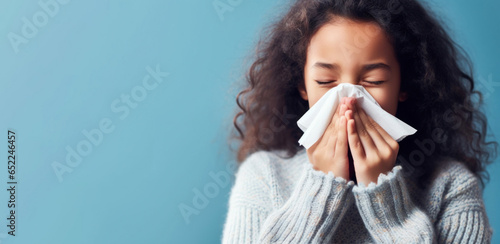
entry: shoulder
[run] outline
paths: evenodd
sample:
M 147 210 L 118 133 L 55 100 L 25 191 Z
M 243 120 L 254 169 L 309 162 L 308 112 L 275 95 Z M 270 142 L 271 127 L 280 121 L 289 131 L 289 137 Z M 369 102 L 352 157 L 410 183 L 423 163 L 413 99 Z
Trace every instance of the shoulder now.
M 479 178 L 462 162 L 451 158 L 447 158 L 439 161 L 432 175 L 431 189 L 434 200 L 439 200 L 441 203 L 441 209 L 445 211 L 449 214 L 465 210 L 483 210 L 484 206 L 482 198 L 482 190 Z
M 451 190 L 459 190 L 464 187 L 468 187 L 470 189 L 475 188 L 479 188 L 476 190 L 480 190 L 480 179 L 468 168 L 466 164 L 460 161 L 450 158 L 444 158 L 439 160 L 432 175 L 432 179 L 439 184 L 444 184 L 455 189 L 448 189 Z
M 288 154 L 285 150 L 276 150 L 268 151 L 260 150 L 251 154 L 242 162 L 237 171 L 236 176 L 237 178 L 246 175 L 250 175 L 255 176 L 264 181 L 269 180 L 269 177 L 284 170 L 289 169 L 293 169 L 295 165 L 299 165 L 303 163 L 303 158 L 304 150 L 299 150 L 295 156 L 287 158 Z
M 253 181 L 258 179 L 259 182 L 264 183 L 266 182 L 264 178 L 269 175 L 271 169 L 270 165 L 273 161 L 274 156 L 272 151 L 266 151 L 260 150 L 250 154 L 244 161 L 240 164 L 236 173 L 236 177 L 240 182 L 248 179 Z
M 250 154 L 239 166 L 235 175 L 235 182 L 230 193 L 230 204 L 235 205 L 242 205 L 249 207 L 258 208 L 262 210 L 266 210 L 273 205 L 272 201 L 274 192 L 273 188 L 276 184 L 276 176 L 280 174 L 278 165 L 280 165 L 287 160 L 280 157 L 285 152 L 276 150 L 270 151 L 265 151 L 261 150 Z

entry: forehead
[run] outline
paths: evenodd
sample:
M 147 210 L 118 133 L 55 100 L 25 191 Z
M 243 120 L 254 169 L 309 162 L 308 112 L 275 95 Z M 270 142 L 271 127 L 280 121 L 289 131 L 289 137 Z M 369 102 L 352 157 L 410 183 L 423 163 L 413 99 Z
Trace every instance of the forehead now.
M 332 62 L 349 61 L 364 61 L 374 59 L 389 59 L 394 53 L 392 45 L 382 29 L 376 22 L 361 22 L 340 18 L 326 24 L 321 27 L 312 37 L 308 47 L 307 55 L 308 59 L 328 61 Z

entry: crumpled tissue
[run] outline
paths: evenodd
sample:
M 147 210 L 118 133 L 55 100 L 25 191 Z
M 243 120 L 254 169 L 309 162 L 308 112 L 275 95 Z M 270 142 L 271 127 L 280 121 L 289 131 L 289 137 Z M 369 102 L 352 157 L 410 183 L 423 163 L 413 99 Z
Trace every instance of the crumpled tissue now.
M 394 140 L 399 141 L 403 140 L 406 136 L 414 134 L 417 130 L 397 118 L 384 110 L 363 86 L 346 83 L 342 83 L 327 91 L 297 122 L 298 126 L 304 133 L 298 142 L 307 149 L 319 140 L 325 131 L 337 107 L 340 103 L 342 97 L 356 97 L 358 105 L 364 109 L 365 113 L 381 126 Z

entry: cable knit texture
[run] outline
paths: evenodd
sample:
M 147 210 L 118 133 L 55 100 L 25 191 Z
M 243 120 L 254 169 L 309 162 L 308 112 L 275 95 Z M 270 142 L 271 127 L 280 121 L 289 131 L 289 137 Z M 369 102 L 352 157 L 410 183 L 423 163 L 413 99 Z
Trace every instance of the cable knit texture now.
M 321 171 L 314 170 L 307 156 L 306 150 L 303 148 L 293 157 L 287 160 L 278 156 L 285 156 L 284 151 L 259 151 L 252 154 L 242 163 L 238 169 L 235 182 L 231 189 L 228 205 L 228 210 L 221 238 L 223 243 L 404 243 L 490 243 L 492 232 L 485 211 L 479 179 L 461 163 L 451 160 L 443 160 L 437 167 L 425 188 L 418 187 L 413 178 L 403 173 L 405 165 L 397 164 L 388 174 L 380 174 L 377 183 L 371 183 L 367 186 L 355 184 L 331 173 L 326 174 Z

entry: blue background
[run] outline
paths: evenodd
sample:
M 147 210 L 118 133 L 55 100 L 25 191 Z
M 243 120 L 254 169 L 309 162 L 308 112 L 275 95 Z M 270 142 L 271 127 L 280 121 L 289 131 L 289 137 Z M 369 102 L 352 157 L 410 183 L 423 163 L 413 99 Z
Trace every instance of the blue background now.
M 35 1 L 0 1 L 0 78 L 2 86 L 0 90 L 0 129 L 5 137 L 0 140 L 0 154 L 2 159 L 0 189 L 6 188 L 7 128 L 17 132 L 17 147 L 16 238 L 6 235 L 8 191 L 0 191 L 0 242 L 6 243 L 220 243 L 231 184 L 220 184 L 210 175 L 229 176 L 234 183 L 233 169 L 226 167 L 233 164 L 226 139 L 232 126 L 236 95 L 240 88 L 236 82 L 243 77 L 244 60 L 252 51 L 263 26 L 278 15 L 287 1 L 243 1 L 221 16 L 216 13 L 211 0 L 195 1 L 136 1 L 102 0 L 72 1 L 63 5 L 44 20 L 40 13 L 44 9 Z M 488 95 L 485 108 L 493 134 L 500 135 L 500 82 L 499 77 L 500 3 L 496 1 L 441 0 L 430 3 L 448 25 L 454 37 L 469 53 L 475 65 L 475 79 L 491 79 L 497 85 L 489 87 L 479 85 L 479 89 Z M 114 131 L 103 134 L 102 138 L 70 173 L 64 173 L 61 183 L 52 168 L 54 162 L 65 163 L 68 147 L 75 149 L 87 139 L 82 132 L 98 129 L 100 121 L 109 120 Z M 500 205 L 500 196 L 494 191 L 500 187 L 500 166 L 498 161 L 489 168 L 491 179 L 484 193 L 487 211 L 494 230 L 494 242 L 500 243 Z M 33 17 L 44 25 L 18 46 L 12 45 L 8 37 L 10 32 L 21 35 L 25 17 L 33 23 Z M 183 218 L 179 206 L 193 206 L 197 191 L 208 189 L 213 193 L 189 218 Z M 148 75 L 147 67 L 157 68 L 170 74 L 159 84 L 153 79 L 147 81 L 158 85 L 149 91 L 142 88 L 143 78 Z M 134 108 L 121 102 L 121 95 L 134 93 L 141 98 Z M 111 105 L 116 102 L 129 110 L 129 114 L 114 111 Z

